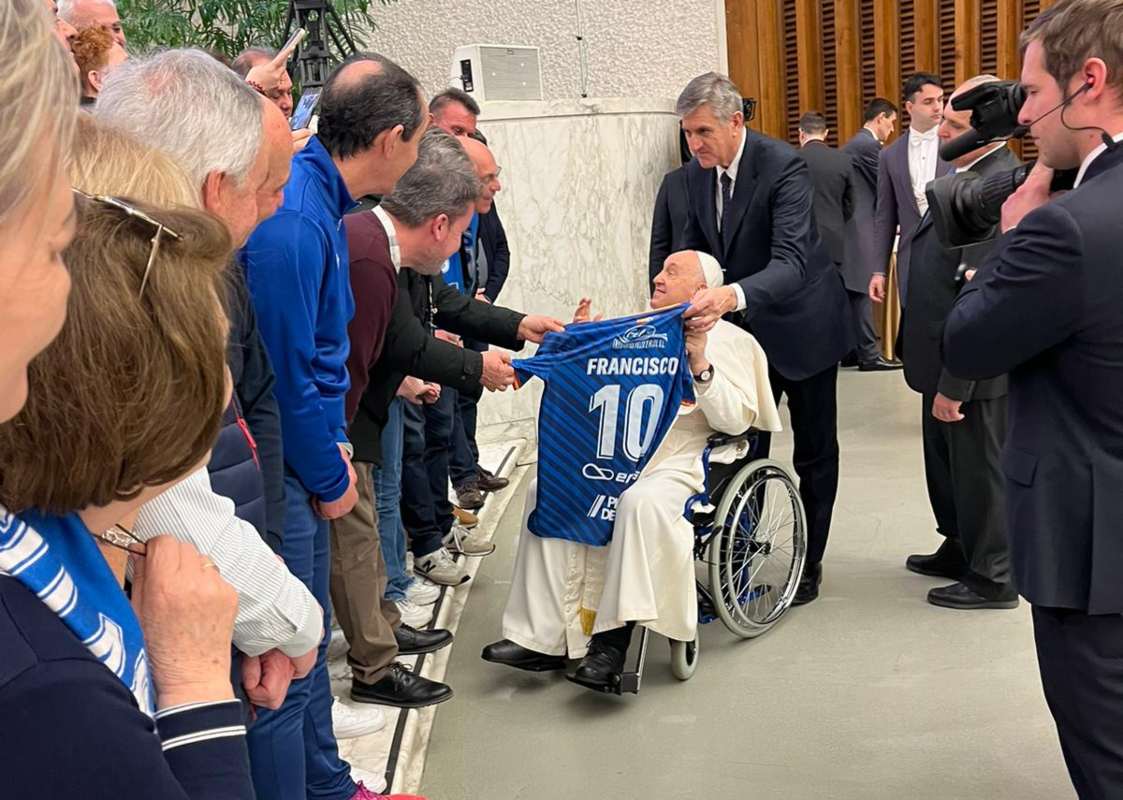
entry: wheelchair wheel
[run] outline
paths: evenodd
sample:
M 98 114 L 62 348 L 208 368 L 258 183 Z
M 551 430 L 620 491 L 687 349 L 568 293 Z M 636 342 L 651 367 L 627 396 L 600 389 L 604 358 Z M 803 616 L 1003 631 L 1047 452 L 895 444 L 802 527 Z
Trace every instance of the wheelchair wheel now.
M 804 511 L 796 486 L 783 467 L 775 461 L 761 459 L 747 464 L 731 479 L 721 497 L 714 519 L 714 532 L 708 551 L 710 590 L 718 615 L 729 630 L 742 638 L 753 638 L 767 631 L 791 605 L 804 567 L 807 543 Z
M 674 677 L 681 681 L 689 680 L 693 676 L 697 666 L 699 650 L 699 637 L 696 632 L 695 640 L 688 642 L 671 640 L 671 670 Z

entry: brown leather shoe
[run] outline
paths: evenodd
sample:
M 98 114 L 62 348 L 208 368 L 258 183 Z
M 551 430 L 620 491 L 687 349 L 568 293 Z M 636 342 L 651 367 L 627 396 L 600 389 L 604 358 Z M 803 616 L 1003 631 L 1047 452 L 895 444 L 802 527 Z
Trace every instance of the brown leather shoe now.
M 453 515 L 457 523 L 463 527 L 469 529 L 476 527 L 479 522 L 478 516 L 470 511 L 454 505 L 453 510 Z

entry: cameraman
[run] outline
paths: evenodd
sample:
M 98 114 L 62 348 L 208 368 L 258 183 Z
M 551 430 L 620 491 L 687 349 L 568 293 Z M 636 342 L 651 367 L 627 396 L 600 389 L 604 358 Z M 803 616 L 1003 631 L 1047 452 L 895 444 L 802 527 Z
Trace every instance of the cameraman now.
M 950 249 L 939 240 L 931 211 L 923 216 L 913 237 L 906 313 L 902 320 L 904 375 L 909 387 L 922 395 L 922 430 L 925 473 L 930 502 L 943 543 L 933 555 L 909 555 L 905 565 L 913 572 L 952 579 L 952 585 L 931 589 L 927 602 L 938 606 L 960 609 L 1012 608 L 1018 606 L 1018 595 L 1012 584 L 1003 506 L 1004 492 L 1000 456 L 1007 429 L 1006 375 L 977 381 L 957 379 L 945 369 L 940 350 L 941 333 L 966 273 L 982 264 L 994 246 L 993 231 L 976 244 Z M 983 178 L 1013 170 L 1020 162 L 1002 141 L 974 149 L 952 162 L 955 173 L 971 172 Z M 942 144 L 970 130 L 970 110 L 955 111 L 950 101 L 981 85 L 999 81 L 988 74 L 967 80 L 950 96 L 938 133 Z M 941 182 L 965 180 L 944 177 Z
M 1007 483 L 1008 525 L 1016 583 L 1031 605 L 1043 688 L 1055 720 L 1072 781 L 1081 799 L 1123 797 L 1123 222 L 1119 209 L 1123 186 L 1123 84 L 1123 0 L 1061 0 L 1039 16 L 1023 34 L 1023 83 L 1028 93 L 1018 121 L 1030 127 L 1042 157 L 1026 183 L 1004 203 L 1001 221 L 1004 234 L 993 254 L 958 299 L 944 330 L 945 362 L 951 373 L 980 380 L 1009 372 L 1009 434 L 1002 461 Z M 1075 189 L 1056 200 L 1049 195 L 1053 169 L 1080 168 Z

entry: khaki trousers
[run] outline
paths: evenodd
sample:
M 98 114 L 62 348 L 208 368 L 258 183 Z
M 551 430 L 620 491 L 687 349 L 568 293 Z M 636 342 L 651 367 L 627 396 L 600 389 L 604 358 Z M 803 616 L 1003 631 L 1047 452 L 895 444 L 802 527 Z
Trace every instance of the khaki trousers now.
M 370 463 L 354 462 L 357 478 L 358 501 L 350 514 L 331 523 L 331 546 L 332 556 L 330 590 L 333 608 L 350 646 L 348 657 L 355 678 L 364 683 L 374 683 L 382 677 L 399 653 L 394 631 L 400 624 L 400 615 L 395 602 L 384 599 L 387 582 L 386 568 L 381 551 L 373 484 L 373 467 Z

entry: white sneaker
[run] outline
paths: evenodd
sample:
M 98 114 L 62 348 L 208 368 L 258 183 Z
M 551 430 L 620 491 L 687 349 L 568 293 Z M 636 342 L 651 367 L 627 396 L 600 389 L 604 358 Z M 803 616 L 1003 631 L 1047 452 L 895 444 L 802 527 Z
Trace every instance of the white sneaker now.
M 377 774 L 373 772 L 352 766 L 350 776 L 353 781 L 357 784 L 361 784 L 363 788 L 368 791 L 367 798 L 372 794 L 381 795 L 387 788 L 387 782 L 384 774 Z M 365 796 L 359 792 L 353 797 L 360 798 Z
M 340 698 L 336 697 L 332 707 L 333 730 L 337 739 L 353 738 L 374 733 L 383 729 L 386 724 L 386 719 L 381 709 L 372 705 L 354 706 L 344 703 Z
M 493 543 L 476 533 L 465 528 L 458 524 L 454 524 L 443 540 L 450 553 L 461 554 L 471 557 L 480 557 L 489 555 L 495 551 L 496 547 Z
M 406 599 L 412 603 L 419 606 L 425 606 L 434 604 L 440 598 L 440 587 L 425 578 L 415 577 L 411 582 L 406 591 Z
M 418 606 L 406 599 L 395 601 L 400 614 L 402 623 L 414 628 L 422 628 L 432 620 L 433 616 L 433 611 L 431 606 Z
M 443 547 L 425 556 L 416 559 L 415 564 L 416 573 L 427 578 L 434 583 L 449 586 L 457 586 L 467 581 L 469 577 L 462 566 L 456 563 L 447 549 Z
M 341 629 L 333 629 L 327 653 L 327 660 L 332 661 L 339 660 L 345 656 L 349 650 L 349 645 L 343 632 Z

